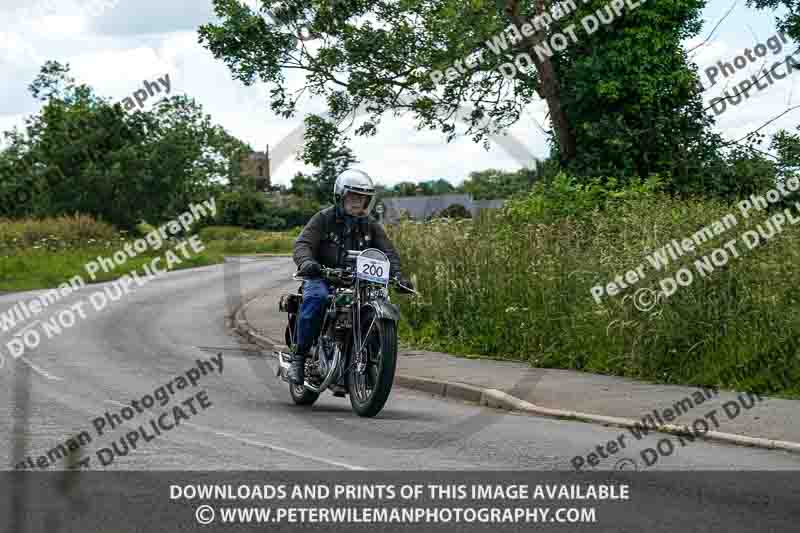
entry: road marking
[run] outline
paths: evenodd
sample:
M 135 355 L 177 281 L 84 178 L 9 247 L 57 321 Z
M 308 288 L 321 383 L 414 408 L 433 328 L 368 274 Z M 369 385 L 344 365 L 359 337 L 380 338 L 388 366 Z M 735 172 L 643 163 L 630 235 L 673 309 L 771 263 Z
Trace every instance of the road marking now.
M 351 470 L 361 471 L 368 470 L 367 468 L 352 465 L 340 462 L 296 452 L 283 447 L 278 446 L 242 437 L 212 428 L 188 422 L 182 422 L 181 425 L 189 426 L 201 431 L 209 432 L 218 436 L 226 437 L 246 444 L 265 448 L 306 459 Z M 130 406 L 126 404 L 113 400 L 106 400 L 107 403 L 112 403 L 121 406 Z
M 369 469 L 323 458 L 300 453 L 278 446 L 240 437 L 235 435 L 210 428 L 190 423 L 184 423 L 187 425 L 197 428 L 197 429 L 233 439 L 246 444 L 267 448 L 276 451 L 306 459 L 331 465 L 336 466 L 350 470 L 361 471 L 365 471 Z
M 33 370 L 42 376 L 52 381 L 63 381 L 63 378 L 58 377 L 53 375 L 38 367 L 23 356 L 19 356 L 19 360 L 20 359 L 27 364 Z
M 23 328 L 23 329 L 14 334 L 13 337 L 17 337 L 24 334 L 28 330 L 37 325 L 41 323 L 41 321 L 37 319 Z M 11 330 L 4 330 L 0 337 L 2 337 L 10 333 L 14 330 L 12 326 Z

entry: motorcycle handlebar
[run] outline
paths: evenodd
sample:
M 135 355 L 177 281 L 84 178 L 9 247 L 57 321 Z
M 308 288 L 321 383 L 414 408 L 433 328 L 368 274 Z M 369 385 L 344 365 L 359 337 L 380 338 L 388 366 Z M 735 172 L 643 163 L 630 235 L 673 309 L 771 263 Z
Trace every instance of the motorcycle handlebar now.
M 328 279 L 338 279 L 347 278 L 349 280 L 353 278 L 355 274 L 351 269 L 333 268 L 323 267 L 321 269 L 321 277 Z M 401 285 L 396 277 L 394 277 L 389 280 L 390 284 L 405 291 L 406 292 L 414 294 L 419 294 L 416 290 Z M 312 277 L 307 276 L 303 276 L 296 272 L 293 276 L 293 280 L 299 280 L 312 279 Z

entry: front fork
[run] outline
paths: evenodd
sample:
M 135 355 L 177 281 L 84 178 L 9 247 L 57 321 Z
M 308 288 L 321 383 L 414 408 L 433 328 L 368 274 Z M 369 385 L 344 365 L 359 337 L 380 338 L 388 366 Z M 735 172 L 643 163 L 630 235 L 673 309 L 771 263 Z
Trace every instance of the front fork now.
M 397 322 L 400 317 L 399 308 L 394 304 L 386 300 L 374 300 L 360 307 L 354 306 L 356 310 L 353 314 L 352 347 L 355 360 L 349 362 L 355 367 L 357 373 L 362 374 L 366 371 L 367 362 L 364 357 L 364 341 L 368 338 L 377 321 L 383 319 L 387 319 Z M 334 376 L 338 374 L 340 366 L 346 363 L 348 359 L 342 360 L 342 350 L 335 350 L 334 358 L 327 370 L 326 377 L 320 387 L 315 387 L 306 380 L 304 386 L 311 391 L 319 393 L 327 389 L 333 380 Z M 287 374 L 291 361 L 291 354 L 275 350 L 274 354 L 278 360 L 279 364 L 276 370 L 276 375 L 288 382 Z M 316 344 L 318 357 L 325 357 L 322 345 L 322 337 L 329 326 L 331 319 L 329 315 L 331 308 L 327 308 L 325 312 L 322 324 L 320 328 L 320 336 Z M 370 309 L 371 320 L 368 329 L 362 338 L 361 332 L 361 310 L 365 310 Z M 295 327 L 290 327 L 292 342 L 296 339 L 298 321 L 296 316 L 289 321 Z
M 366 371 L 366 366 L 367 362 L 364 357 L 364 344 L 369 337 L 378 320 L 387 319 L 395 322 L 399 321 L 400 315 L 399 307 L 387 300 L 382 300 L 378 299 L 365 304 L 355 313 L 353 330 L 354 338 L 354 343 L 355 365 L 357 373 L 362 374 Z M 362 307 L 365 311 L 368 307 L 371 312 L 368 314 L 372 316 L 370 323 L 366 332 L 362 339 L 361 332 L 361 323 Z

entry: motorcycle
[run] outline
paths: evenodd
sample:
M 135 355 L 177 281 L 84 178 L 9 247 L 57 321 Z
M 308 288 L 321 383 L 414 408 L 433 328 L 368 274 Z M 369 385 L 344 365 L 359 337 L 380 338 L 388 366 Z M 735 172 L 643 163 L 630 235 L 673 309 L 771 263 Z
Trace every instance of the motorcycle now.
M 390 262 L 382 251 L 372 248 L 361 251 L 348 250 L 345 268 L 322 268 L 321 277 L 327 281 L 331 289 L 319 335 L 306 358 L 304 385 L 290 383 L 287 375 L 296 345 L 299 309 L 302 302 L 302 285 L 300 291 L 282 296 L 279 303 L 279 311 L 288 313 L 288 322 L 285 331 L 285 341 L 291 352 L 274 351 L 279 363 L 275 374 L 288 383 L 291 396 L 296 405 L 312 406 L 324 391 L 329 390 L 337 397 L 349 396 L 352 409 L 361 417 L 373 417 L 381 411 L 387 400 L 393 384 L 397 359 L 397 322 L 400 316 L 399 308 L 390 301 L 389 287 L 394 286 L 402 293 L 417 294 L 416 290 L 404 286 L 396 279 L 389 279 Z M 294 274 L 292 279 L 302 281 L 304 277 Z

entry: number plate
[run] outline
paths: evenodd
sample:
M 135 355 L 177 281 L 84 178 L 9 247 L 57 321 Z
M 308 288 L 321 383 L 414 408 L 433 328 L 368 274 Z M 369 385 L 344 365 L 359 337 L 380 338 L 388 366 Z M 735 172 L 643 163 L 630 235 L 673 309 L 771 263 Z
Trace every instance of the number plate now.
M 356 265 L 358 278 L 378 283 L 388 284 L 389 279 L 390 263 L 382 260 L 370 258 L 363 256 L 358 256 Z

